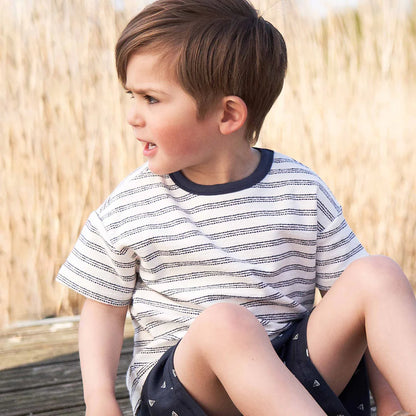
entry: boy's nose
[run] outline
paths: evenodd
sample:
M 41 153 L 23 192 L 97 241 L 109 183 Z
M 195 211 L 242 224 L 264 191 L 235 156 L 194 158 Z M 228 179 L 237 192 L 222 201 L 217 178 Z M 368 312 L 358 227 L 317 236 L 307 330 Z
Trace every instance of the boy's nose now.
M 143 127 L 145 123 L 143 118 L 141 114 L 138 110 L 136 106 L 133 106 L 128 110 L 127 115 L 127 122 L 132 126 Z

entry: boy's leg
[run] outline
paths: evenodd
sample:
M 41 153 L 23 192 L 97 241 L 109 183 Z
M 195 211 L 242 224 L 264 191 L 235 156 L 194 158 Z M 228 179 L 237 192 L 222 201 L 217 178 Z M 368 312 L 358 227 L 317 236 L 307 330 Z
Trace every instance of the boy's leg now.
M 314 364 L 335 393 L 339 394 L 345 387 L 367 347 L 376 365 L 390 384 L 404 407 L 408 411 L 416 412 L 416 301 L 409 282 L 399 267 L 390 259 L 380 256 L 360 259 L 349 266 L 311 314 L 307 330 L 309 354 Z
M 202 313 L 191 326 L 188 332 L 177 347 L 174 358 L 174 367 L 180 381 L 206 412 L 209 416 L 233 416 L 241 413 L 245 416 L 277 415 L 285 415 L 289 414 L 311 416 L 325 414 L 315 401 L 281 361 L 273 348 L 265 331 L 254 315 L 242 307 L 231 304 L 217 304 Z

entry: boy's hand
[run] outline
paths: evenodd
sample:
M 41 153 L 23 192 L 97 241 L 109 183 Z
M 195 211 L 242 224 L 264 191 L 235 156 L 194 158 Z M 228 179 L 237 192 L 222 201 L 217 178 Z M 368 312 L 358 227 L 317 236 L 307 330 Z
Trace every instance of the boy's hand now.
M 115 398 L 107 398 L 99 397 L 87 405 L 85 416 L 122 416 L 122 413 Z

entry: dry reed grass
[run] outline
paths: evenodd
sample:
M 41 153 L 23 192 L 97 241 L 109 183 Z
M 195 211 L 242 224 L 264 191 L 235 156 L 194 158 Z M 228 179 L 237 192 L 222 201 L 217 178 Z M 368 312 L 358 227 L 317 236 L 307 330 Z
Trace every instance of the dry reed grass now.
M 414 136 L 416 125 L 416 1 L 412 5 L 412 11 L 407 14 L 400 8 L 400 0 L 382 2 L 364 2 L 358 10 L 341 15 L 331 15 L 323 22 L 313 21 L 294 15 L 279 21 L 288 44 L 289 69 L 283 97 L 277 104 L 267 122 L 265 143 L 293 156 L 311 167 L 322 176 L 342 203 L 347 219 L 370 253 L 389 255 L 401 264 L 416 289 L 416 140 Z
M 0 142 L 0 327 L 18 320 L 39 318 L 50 315 L 79 313 L 80 298 L 53 282 L 57 270 L 68 254 L 87 216 L 125 175 L 142 162 L 124 119 L 124 102 L 114 69 L 113 48 L 121 28 L 135 12 L 133 2 L 126 1 L 125 10 L 115 12 L 110 0 L 85 1 L 43 0 L 23 3 L 0 0 L 0 101 L 1 105 Z M 412 282 L 416 284 L 416 204 L 415 185 L 416 147 L 413 135 L 416 130 L 415 79 L 416 14 L 399 17 L 394 14 L 395 1 L 385 2 L 378 8 L 367 6 L 354 13 L 329 17 L 325 22 L 311 21 L 296 13 L 283 1 L 260 0 L 254 3 L 283 31 L 287 41 L 290 65 L 283 97 L 274 108 L 264 127 L 262 143 L 292 156 L 315 169 L 328 183 L 344 206 L 346 217 L 370 252 L 388 254 L 402 264 Z

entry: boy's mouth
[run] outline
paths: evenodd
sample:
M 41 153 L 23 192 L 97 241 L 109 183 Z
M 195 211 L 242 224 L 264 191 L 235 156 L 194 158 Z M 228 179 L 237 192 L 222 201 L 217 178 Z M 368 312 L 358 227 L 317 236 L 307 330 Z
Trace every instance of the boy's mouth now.
M 157 148 L 157 146 L 155 143 L 149 142 L 145 142 L 144 145 L 143 151 L 143 155 L 146 157 L 150 157 L 153 156 Z

